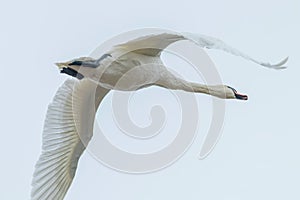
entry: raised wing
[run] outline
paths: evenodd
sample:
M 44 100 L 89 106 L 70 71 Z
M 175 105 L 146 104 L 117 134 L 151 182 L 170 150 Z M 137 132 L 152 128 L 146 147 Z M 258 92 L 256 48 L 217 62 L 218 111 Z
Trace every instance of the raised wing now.
M 164 34 L 150 35 L 146 36 L 135 39 L 123 44 L 118 45 L 114 48 L 124 48 L 128 51 L 132 51 L 138 53 L 151 56 L 160 56 L 161 52 L 171 44 L 178 41 L 183 40 L 188 40 L 203 48 L 211 49 L 215 49 L 222 50 L 228 53 L 238 56 L 256 63 L 260 65 L 268 68 L 277 69 L 283 69 L 287 67 L 283 65 L 288 61 L 288 57 L 284 59 L 278 63 L 274 64 L 271 64 L 267 62 L 262 62 L 255 59 L 228 45 L 222 41 L 216 38 L 199 34 L 189 33 L 181 33 L 176 34 L 168 33 L 162 33 Z
M 43 135 L 42 153 L 36 165 L 35 171 L 33 176 L 31 198 L 33 200 L 62 200 L 67 192 L 74 177 L 78 161 L 85 148 L 92 136 L 95 113 L 101 101 L 109 90 L 100 87 L 86 79 L 80 81 L 73 79 L 71 79 L 66 81 L 59 89 L 54 97 L 53 102 L 49 105 L 44 126 Z
M 117 45 L 116 48 L 126 48 L 127 50 L 146 55 L 153 56 L 159 56 L 164 49 L 168 46 L 173 43 L 181 40 L 185 40 L 185 38 L 181 35 L 172 34 L 166 33 L 162 33 L 164 34 L 150 35 L 144 36 L 127 42 L 123 44 Z
M 269 62 L 262 62 L 255 59 L 254 59 L 246 54 L 228 45 L 219 39 L 208 36 L 198 34 L 188 33 L 183 33 L 184 37 L 188 39 L 198 45 L 204 48 L 222 50 L 229 53 L 233 55 L 239 56 L 245 59 L 249 60 L 265 67 L 271 68 L 274 69 L 283 69 L 287 67 L 286 66 L 282 66 L 288 61 L 288 57 L 284 59 L 278 63 L 274 64 L 270 64 Z

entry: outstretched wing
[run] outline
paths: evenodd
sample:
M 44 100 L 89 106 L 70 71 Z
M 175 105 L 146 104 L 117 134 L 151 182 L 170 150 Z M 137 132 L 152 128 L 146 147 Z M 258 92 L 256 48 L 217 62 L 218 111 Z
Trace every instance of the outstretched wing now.
M 287 67 L 283 66 L 288 60 L 288 58 L 283 59 L 282 61 L 276 64 L 271 64 L 267 62 L 262 62 L 255 59 L 228 45 L 222 41 L 216 38 L 199 34 L 189 33 L 181 33 L 176 34 L 168 33 L 162 33 L 164 34 L 150 35 L 146 36 L 135 39 L 123 44 L 118 45 L 114 48 L 125 48 L 129 51 L 133 51 L 134 52 L 151 56 L 159 56 L 163 50 L 173 43 L 182 40 L 188 40 L 203 48 L 211 49 L 215 49 L 222 50 L 231 54 L 242 57 L 245 59 L 249 60 L 265 67 L 276 69 L 282 69 Z
M 88 80 L 84 79 L 80 81 L 73 79 L 71 79 L 66 81 L 59 89 L 54 97 L 53 102 L 49 105 L 44 126 L 43 135 L 42 153 L 36 165 L 35 171 L 33 176 L 31 198 L 33 200 L 48 200 L 52 199 L 59 200 L 63 199 L 74 177 L 78 161 L 85 148 L 92 136 L 95 113 L 101 101 L 108 92 L 109 90 L 100 87 Z
M 181 40 L 185 40 L 185 38 L 181 35 L 172 34 L 166 33 L 162 33 L 164 34 L 150 35 L 144 36 L 127 42 L 123 44 L 117 45 L 116 48 L 125 48 L 130 51 L 146 55 L 153 56 L 159 56 L 164 49 L 168 46 L 173 43 Z
M 188 33 L 183 33 L 184 37 L 188 39 L 198 45 L 204 48 L 222 50 L 229 53 L 233 55 L 239 56 L 245 59 L 249 60 L 265 67 L 276 69 L 283 69 L 287 67 L 286 66 L 282 66 L 288 61 L 288 57 L 284 59 L 278 63 L 274 64 L 270 64 L 269 62 L 263 62 L 259 61 L 240 51 L 228 45 L 221 40 L 213 37 L 198 34 Z

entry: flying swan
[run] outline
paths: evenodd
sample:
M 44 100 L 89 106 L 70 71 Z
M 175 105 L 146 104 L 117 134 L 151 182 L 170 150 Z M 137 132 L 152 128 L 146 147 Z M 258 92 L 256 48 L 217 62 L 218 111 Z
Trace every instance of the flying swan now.
M 162 33 L 144 36 L 116 46 L 99 58 L 95 59 L 88 57 L 83 57 L 66 62 L 56 64 L 59 68 L 61 73 L 65 73 L 75 78 L 66 80 L 58 90 L 52 102 L 49 106 L 46 116 L 43 132 L 43 136 L 42 152 L 36 164 L 32 182 L 31 200 L 62 200 L 66 194 L 72 182 L 77 166 L 78 161 L 86 146 L 92 137 L 93 133 L 93 126 L 95 114 L 100 103 L 107 93 L 112 89 L 117 90 L 132 91 L 151 86 L 158 86 L 173 90 L 181 90 L 189 92 L 202 93 L 225 99 L 232 99 L 247 100 L 248 96 L 238 93 L 234 88 L 224 85 L 217 85 L 209 86 L 186 81 L 176 76 L 167 70 L 160 57 L 162 51 L 171 44 L 183 40 L 188 40 L 203 48 L 212 49 L 219 49 L 234 55 L 239 56 L 265 67 L 275 69 L 281 69 L 285 68 L 284 64 L 287 62 L 287 58 L 277 64 L 272 64 L 258 61 L 229 46 L 220 40 L 212 37 L 196 34 L 187 33 L 177 34 Z M 90 107 L 91 97 L 95 105 Z

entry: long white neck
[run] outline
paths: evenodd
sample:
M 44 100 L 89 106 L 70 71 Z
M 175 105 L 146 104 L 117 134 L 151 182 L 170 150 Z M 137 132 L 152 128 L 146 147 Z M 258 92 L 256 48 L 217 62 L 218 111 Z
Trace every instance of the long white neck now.
M 189 92 L 201 93 L 213 96 L 224 99 L 229 97 L 228 96 L 227 93 L 226 93 L 228 89 L 227 86 L 223 85 L 206 85 L 197 83 L 189 82 L 186 81 L 181 79 L 173 79 L 171 83 L 169 80 L 165 80 L 159 81 L 156 85 L 167 88 L 167 89 L 180 90 L 186 91 Z

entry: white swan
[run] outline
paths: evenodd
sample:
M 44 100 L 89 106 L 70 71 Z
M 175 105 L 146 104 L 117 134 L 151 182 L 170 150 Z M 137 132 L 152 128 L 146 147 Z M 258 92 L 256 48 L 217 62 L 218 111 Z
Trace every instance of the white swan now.
M 159 86 L 170 89 L 209 94 L 221 98 L 247 100 L 247 96 L 240 94 L 233 88 L 223 85 L 209 86 L 188 82 L 177 77 L 167 70 L 160 58 L 160 52 L 172 43 L 181 40 L 190 40 L 199 46 L 211 49 L 220 49 L 235 55 L 241 56 L 263 66 L 275 69 L 283 69 L 287 59 L 275 65 L 257 61 L 233 48 L 225 44 L 219 40 L 211 37 L 187 33 L 181 34 L 166 34 L 150 35 L 133 40 L 126 43 L 118 45 L 98 59 L 94 59 L 87 57 L 76 59 L 63 63 L 56 63 L 62 72 L 77 78 L 66 80 L 64 84 L 59 88 L 51 104 L 49 105 L 44 126 L 43 137 L 42 153 L 36 165 L 32 183 L 31 199 L 36 200 L 54 199 L 59 200 L 63 199 L 69 188 L 75 174 L 78 160 L 92 136 L 95 113 L 104 96 L 112 89 L 121 90 L 135 90 L 153 85 Z M 95 106 L 90 106 L 90 102 L 95 102 Z

